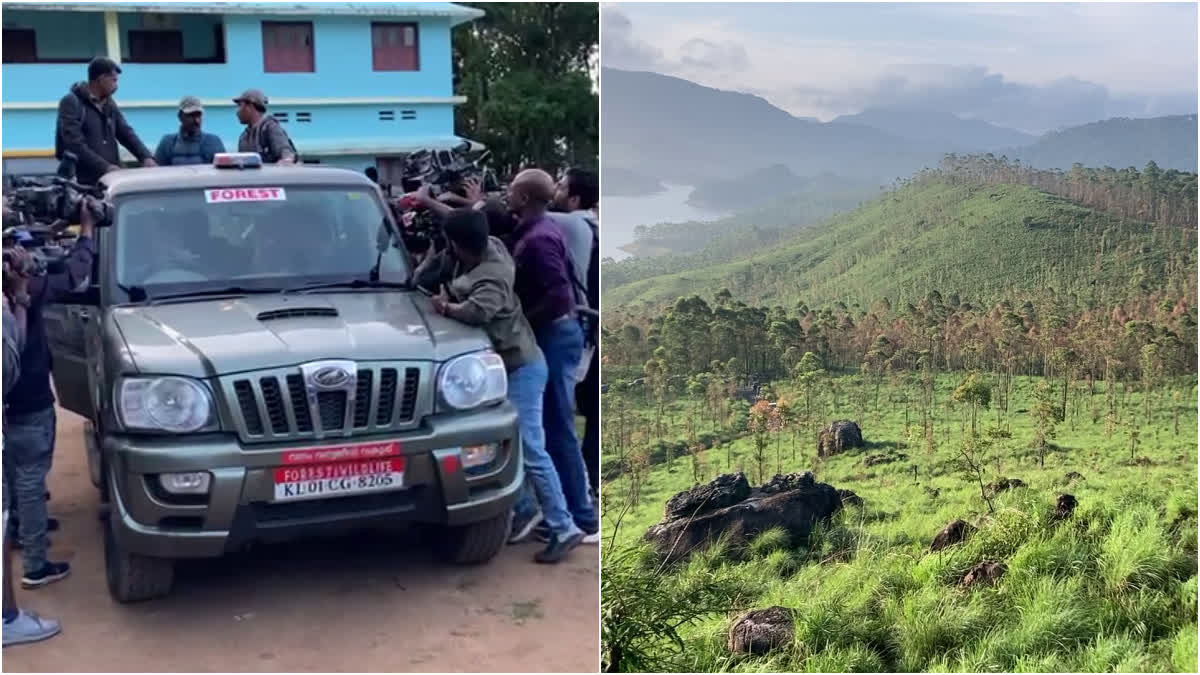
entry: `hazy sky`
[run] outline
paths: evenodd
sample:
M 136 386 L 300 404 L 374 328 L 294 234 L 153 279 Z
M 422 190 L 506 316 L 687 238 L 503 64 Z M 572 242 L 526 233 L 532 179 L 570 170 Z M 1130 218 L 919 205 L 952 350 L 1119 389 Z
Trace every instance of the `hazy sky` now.
M 825 119 L 879 105 L 944 110 L 1035 133 L 1116 116 L 1138 117 L 1197 112 L 1197 5 L 1193 3 L 1011 3 L 1007 4 L 879 3 L 607 3 L 602 6 L 602 63 L 608 67 L 653 71 L 681 77 L 709 86 L 757 94 L 794 114 Z

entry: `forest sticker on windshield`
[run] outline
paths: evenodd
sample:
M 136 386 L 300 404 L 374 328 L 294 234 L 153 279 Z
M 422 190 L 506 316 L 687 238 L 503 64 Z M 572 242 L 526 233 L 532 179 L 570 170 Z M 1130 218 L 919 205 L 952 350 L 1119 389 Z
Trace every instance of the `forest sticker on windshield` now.
M 211 188 L 205 190 L 206 203 L 269 201 L 286 201 L 285 189 L 281 187 L 266 187 L 264 188 Z

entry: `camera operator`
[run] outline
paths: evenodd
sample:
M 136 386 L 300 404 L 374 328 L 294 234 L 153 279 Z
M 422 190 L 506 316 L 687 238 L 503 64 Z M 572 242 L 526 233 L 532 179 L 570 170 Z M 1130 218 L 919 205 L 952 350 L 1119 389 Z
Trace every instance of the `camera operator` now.
M 549 375 L 544 402 L 544 415 L 548 450 L 558 470 L 567 503 L 577 526 L 586 533 L 584 543 L 599 543 L 599 524 L 595 506 L 590 496 L 587 474 L 575 429 L 575 374 L 584 351 L 584 332 L 577 314 L 576 293 L 570 256 L 559 227 L 548 217 L 547 210 L 555 193 L 555 182 L 548 173 L 537 169 L 527 169 L 516 175 L 508 189 L 507 206 L 516 217 L 516 226 L 511 235 L 511 248 L 516 267 L 516 291 L 548 364 Z
M 459 209 L 447 213 L 443 226 L 449 248 L 427 257 L 415 275 L 420 286 L 442 290 L 431 299 L 437 313 L 470 325 L 483 326 L 503 360 L 508 373 L 509 399 L 517 410 L 523 447 L 523 462 L 537 501 L 525 489 L 515 509 L 511 544 L 524 539 L 543 518 L 550 528 L 549 545 L 534 557 L 538 563 L 556 563 L 563 559 L 585 537 L 569 512 L 555 465 L 546 450 L 543 416 L 543 399 L 547 381 L 548 368 L 514 290 L 515 265 L 501 240 L 490 237 L 486 218 L 479 210 Z
M 65 578 L 70 572 L 69 564 L 49 561 L 47 531 L 52 525 L 48 517 L 45 495 L 47 475 L 51 467 L 56 428 L 55 401 L 50 382 L 51 356 L 45 332 L 43 313 L 45 305 L 62 301 L 72 292 L 85 288 L 92 270 L 95 251 L 91 197 L 86 197 L 80 211 L 80 234 L 61 270 L 31 277 L 33 266 L 30 254 L 19 247 L 5 252 L 10 262 L 5 268 L 5 292 L 13 305 L 24 309 L 27 317 L 25 343 L 20 355 L 22 371 L 4 400 L 5 415 L 6 457 L 16 501 L 16 512 L 24 562 L 23 585 L 27 588 L 36 588 Z
M 44 619 L 32 612 L 20 609 L 16 604 L 11 572 L 11 560 L 12 538 L 7 532 L 13 492 L 10 488 L 8 466 L 9 458 L 6 453 L 3 457 L 5 469 L 3 473 L 3 521 L 0 525 L 0 538 L 3 550 L 3 645 L 7 646 L 41 641 L 57 635 L 61 630 L 59 623 L 51 619 Z M 6 263 L 4 267 L 5 286 L 3 298 L 3 369 L 4 397 L 6 401 L 20 373 L 20 353 L 24 344 L 27 319 L 27 311 L 24 306 L 10 303 L 7 294 L 21 295 L 27 293 L 28 279 L 10 273 Z M 7 423 L 3 429 L 7 436 Z
M 598 220 L 594 212 L 599 200 L 599 188 L 596 174 L 576 168 L 568 170 L 557 185 L 552 207 L 556 213 L 550 214 L 562 228 L 572 255 L 577 281 L 584 287 L 589 307 L 599 312 L 599 243 Z M 594 497 L 598 497 L 599 481 L 599 323 L 594 321 L 589 326 L 588 344 L 593 347 L 586 377 L 576 388 L 576 396 L 580 411 L 586 419 L 586 428 L 582 446 L 582 451 L 587 469 L 589 482 Z
M 56 158 L 61 160 L 65 151 L 73 152 L 78 158 L 78 183 L 94 186 L 102 175 L 120 168 L 119 143 L 147 167 L 157 165 L 150 152 L 127 122 L 112 96 L 118 90 L 118 77 L 122 71 L 116 63 L 106 57 L 97 57 L 88 64 L 88 81 L 74 84 L 59 103 L 56 130 Z

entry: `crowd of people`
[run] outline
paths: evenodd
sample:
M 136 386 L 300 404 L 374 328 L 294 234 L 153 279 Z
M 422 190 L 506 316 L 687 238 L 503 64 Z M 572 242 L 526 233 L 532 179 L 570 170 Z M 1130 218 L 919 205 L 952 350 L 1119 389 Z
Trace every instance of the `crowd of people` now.
M 527 168 L 512 179 L 505 200 L 486 199 L 477 182 L 469 180 L 463 194 L 448 192 L 435 199 L 426 185 L 410 196 L 438 215 L 449 246 L 441 251 L 429 250 L 421 261 L 416 276 L 418 285 L 432 292 L 435 311 L 463 322 L 484 327 L 505 362 L 509 377 L 509 397 L 518 414 L 527 482 L 513 513 L 510 544 L 533 536 L 547 545 L 534 558 L 543 563 L 559 562 L 580 543 L 599 543 L 598 486 L 599 474 L 598 314 L 589 308 L 598 308 L 598 180 L 593 172 L 569 169 L 558 183 L 545 171 Z M 586 429 L 582 445 L 576 431 L 576 411 L 585 416 Z
M 527 169 L 512 179 L 505 199 L 486 199 L 477 183 L 468 184 L 466 194 L 431 197 L 427 186 L 412 196 L 437 214 L 450 246 L 424 255 L 417 270 L 418 283 L 430 292 L 433 309 L 448 317 L 484 328 L 509 372 L 509 398 L 518 413 L 526 481 L 512 515 L 511 544 L 535 537 L 547 545 L 534 556 L 538 562 L 557 563 L 581 543 L 599 543 L 598 487 L 599 473 L 598 293 L 598 181 L 595 173 L 571 168 L 557 183 L 545 170 Z M 3 272 L 3 468 L 4 526 L 3 645 L 42 641 L 59 633 L 59 623 L 17 606 L 9 568 L 12 548 L 22 549 L 23 588 L 39 588 L 69 576 L 70 564 L 48 559 L 49 536 L 59 525 L 48 513 L 46 479 L 53 462 L 56 424 L 55 400 L 51 385 L 51 359 L 43 318 L 44 308 L 87 285 L 96 252 L 89 210 L 84 208 L 79 236 L 63 266 L 49 274 L 33 275 L 28 253 L 17 247 L 6 254 Z M 114 99 L 121 67 L 100 56 L 88 64 L 88 81 L 74 84 L 60 102 L 55 135 L 56 156 L 72 151 L 77 158 L 77 182 L 94 185 L 104 174 L 120 168 L 119 145 L 146 167 L 210 163 L 225 150 L 219 137 L 202 131 L 203 107 L 197 97 L 183 97 L 178 109 L 179 131 L 164 135 L 152 154 L 125 119 Z M 253 88 L 234 99 L 239 121 L 246 127 L 238 142 L 239 152 L 258 152 L 266 163 L 291 164 L 299 161 L 295 146 L 275 118 L 266 114 L 268 98 Z M 574 421 L 577 411 L 587 420 L 582 444 Z

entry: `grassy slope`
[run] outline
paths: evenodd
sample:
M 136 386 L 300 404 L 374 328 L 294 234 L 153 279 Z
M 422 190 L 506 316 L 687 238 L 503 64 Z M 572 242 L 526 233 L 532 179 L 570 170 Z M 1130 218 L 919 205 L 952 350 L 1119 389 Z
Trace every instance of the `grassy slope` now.
M 747 303 L 791 305 L 800 300 L 813 304 L 838 301 L 868 303 L 885 296 L 894 301 L 914 301 L 933 288 L 957 292 L 975 301 L 989 301 L 1010 290 L 1052 286 L 1089 288 L 1093 278 L 1098 288 L 1120 295 L 1138 264 L 1153 278 L 1160 277 L 1168 251 L 1195 249 L 1195 233 L 1172 232 L 1172 241 L 1157 241 L 1150 225 L 1126 222 L 1025 186 L 974 187 L 937 183 L 907 187 L 775 246 L 772 251 L 730 263 L 646 279 L 623 286 L 606 286 L 603 300 L 606 306 L 659 306 L 694 293 L 710 297 L 723 286 Z M 1097 262 L 1102 245 L 1105 252 L 1102 265 Z
M 950 414 L 939 406 L 936 451 L 905 447 L 904 410 L 868 412 L 862 429 L 872 448 L 816 463 L 811 443 L 804 443 L 793 461 L 787 436 L 783 441 L 782 471 L 814 470 L 819 480 L 855 491 L 866 500 L 865 508 L 847 508 L 810 547 L 793 549 L 764 536 L 749 561 L 735 564 L 716 556 L 701 556 L 672 579 L 683 584 L 687 575 L 733 574 L 754 590 L 749 606 L 781 605 L 798 609 L 795 647 L 761 658 L 734 659 L 722 647 L 729 618 L 716 615 L 686 630 L 685 670 L 848 672 L 857 671 L 1196 671 L 1196 541 L 1197 465 L 1195 388 L 1179 386 L 1180 434 L 1173 434 L 1170 403 L 1158 404 L 1150 425 L 1142 427 L 1137 455 L 1150 463 L 1129 466 L 1128 438 L 1123 431 L 1106 438 L 1103 417 L 1094 425 L 1088 407 L 1104 408 L 1102 391 L 1086 404 L 1073 432 L 1065 422 L 1043 470 L 1028 445 L 1032 426 L 1028 414 L 1011 414 L 1012 438 L 988 454 L 986 482 L 1002 476 L 1021 478 L 1029 487 L 1000 494 L 991 518 L 976 486 L 953 465 L 961 433 L 961 410 Z M 664 500 L 693 483 L 690 459 L 652 467 L 639 506 L 625 513 L 616 535 L 617 550 L 636 542 L 647 527 L 662 518 Z M 926 548 L 938 530 L 955 517 L 983 526 L 979 535 L 946 553 L 928 554 Z M 961 591 L 955 583 L 970 566 L 985 559 L 1004 560 L 1010 569 L 995 587 Z M 1058 492 L 1073 492 L 1080 499 L 1074 523 L 1055 527 L 1045 521 Z M 629 485 L 624 476 L 605 486 L 606 532 L 610 534 Z M 910 457 L 904 461 L 866 468 L 864 457 L 893 447 Z M 723 446 L 705 452 L 706 478 L 729 469 Z M 743 466 L 753 473 L 749 438 L 732 444 L 733 470 Z M 1012 411 L 1030 407 L 1032 379 L 1017 380 Z M 1140 395 L 1131 392 L 1125 410 L 1140 415 Z M 954 377 L 939 381 L 939 402 L 947 399 Z M 1067 486 L 1064 474 L 1078 470 L 1086 480 Z M 994 424 L 994 413 L 980 413 L 980 429 Z M 826 413 L 850 414 L 846 401 Z M 775 444 L 768 451 L 775 472 Z

